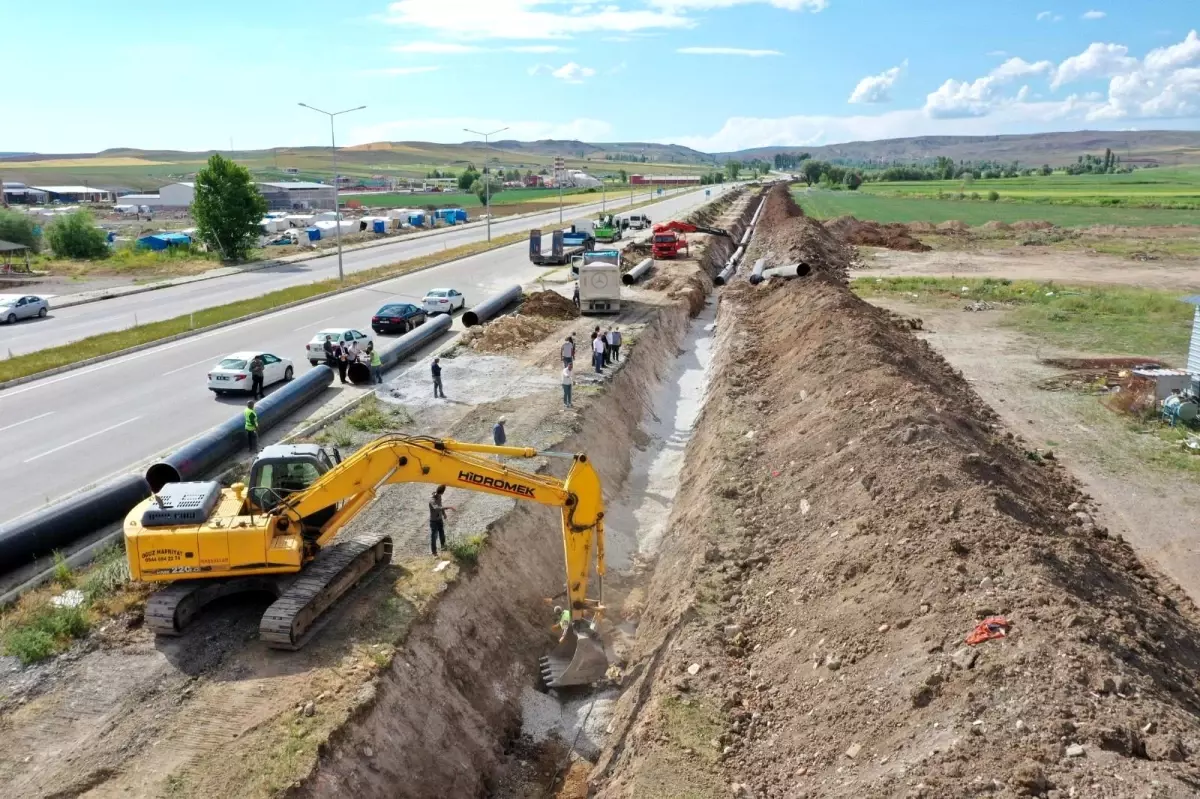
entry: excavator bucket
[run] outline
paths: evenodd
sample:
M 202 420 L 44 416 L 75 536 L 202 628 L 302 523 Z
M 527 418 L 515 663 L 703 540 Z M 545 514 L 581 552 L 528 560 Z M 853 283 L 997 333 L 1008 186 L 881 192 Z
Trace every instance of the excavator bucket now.
M 545 685 L 550 688 L 556 688 L 580 685 L 589 685 L 604 678 L 608 667 L 608 661 L 600 637 L 587 634 L 579 634 L 572 628 L 550 654 L 540 659 L 541 673 Z

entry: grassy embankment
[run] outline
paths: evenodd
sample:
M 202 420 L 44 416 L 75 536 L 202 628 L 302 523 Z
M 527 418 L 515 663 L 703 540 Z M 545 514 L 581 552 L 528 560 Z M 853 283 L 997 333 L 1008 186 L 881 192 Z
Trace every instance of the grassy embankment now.
M 909 277 L 903 278 L 861 278 L 853 281 L 853 289 L 864 297 L 895 296 L 910 301 L 950 306 L 978 300 L 997 304 L 1012 309 L 1002 322 L 1051 344 L 1081 354 L 1156 358 L 1179 365 L 1186 359 L 1194 307 L 1181 301 L 1178 293 L 1126 287 L 1068 286 L 1024 280 Z

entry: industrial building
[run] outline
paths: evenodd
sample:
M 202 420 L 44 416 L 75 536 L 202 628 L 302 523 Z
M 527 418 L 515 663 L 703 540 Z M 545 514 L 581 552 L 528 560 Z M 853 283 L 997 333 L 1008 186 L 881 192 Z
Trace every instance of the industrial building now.
M 146 206 L 152 209 L 186 209 L 191 205 L 194 198 L 194 182 L 181 182 L 166 185 L 160 188 L 157 194 L 137 194 L 123 195 L 117 198 L 116 204 L 136 206 Z
M 112 192 L 106 190 L 93 188 L 85 186 L 67 186 L 50 186 L 28 187 L 45 194 L 47 202 L 74 203 L 99 203 L 112 201 Z
M 334 209 L 334 185 L 311 182 L 295 181 L 293 182 L 260 182 L 257 187 L 267 201 L 269 210 L 285 210 Z
M 42 190 L 26 186 L 26 184 L 18 182 L 3 182 L 2 187 L 4 204 L 44 204 L 47 200 L 47 194 Z
M 674 176 L 666 175 L 661 176 L 657 175 L 646 175 L 634 174 L 629 177 L 630 183 L 634 185 L 700 185 L 701 180 L 700 176 L 688 175 L 678 175 Z

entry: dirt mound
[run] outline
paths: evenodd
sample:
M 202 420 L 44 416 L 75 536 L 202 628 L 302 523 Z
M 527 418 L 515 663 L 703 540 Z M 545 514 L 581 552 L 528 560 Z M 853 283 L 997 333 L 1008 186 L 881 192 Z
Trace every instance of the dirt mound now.
M 842 241 L 851 245 L 880 247 L 903 251 L 922 252 L 931 251 L 931 247 L 912 237 L 907 225 L 896 223 L 883 224 L 875 222 L 859 220 L 852 216 L 843 216 L 824 223 L 825 227 Z
M 935 233 L 937 229 L 932 223 L 921 221 L 907 223 L 907 227 L 911 233 L 922 234 L 926 234 Z
M 985 223 L 980 227 L 984 230 L 993 231 L 1009 231 L 1014 230 L 1012 226 L 1002 221 L 997 221 L 993 220 Z
M 1012 229 L 1022 231 L 1032 231 L 1047 230 L 1054 227 L 1053 223 L 1043 220 L 1024 220 L 1013 223 Z
M 809 263 L 815 274 L 845 284 L 855 255 L 853 248 L 843 243 L 820 223 L 804 215 L 784 185 L 778 185 L 769 192 L 752 244 L 745 260 L 750 263 L 759 258 L 768 258 L 768 266 L 800 262 Z
M 1128 545 L 1093 522 L 1085 497 L 1053 457 L 1008 434 L 968 383 L 927 345 L 843 287 L 822 279 L 730 284 L 722 295 L 717 327 L 722 336 L 704 411 L 690 445 L 675 512 L 638 631 L 638 662 L 614 727 L 618 740 L 598 767 L 604 797 L 655 795 L 785 797 L 1196 796 L 1193 745 L 1200 736 L 1200 616 L 1178 588 L 1153 576 Z
M 566 321 L 580 316 L 579 310 L 570 299 L 552 290 L 529 293 L 520 308 L 520 315 L 528 317 L 541 317 L 547 319 Z
M 513 315 L 501 317 L 482 326 L 473 327 L 464 332 L 461 339 L 462 343 L 477 352 L 492 353 L 508 353 L 518 351 L 542 339 L 558 327 L 558 321 L 540 316 Z
M 642 260 L 652 256 L 652 248 L 650 242 L 635 242 L 631 243 L 624 248 L 622 255 L 622 264 L 625 271 L 635 266 Z
M 950 220 L 937 224 L 936 231 L 943 233 L 961 233 L 966 232 L 970 229 L 966 224 L 959 220 Z

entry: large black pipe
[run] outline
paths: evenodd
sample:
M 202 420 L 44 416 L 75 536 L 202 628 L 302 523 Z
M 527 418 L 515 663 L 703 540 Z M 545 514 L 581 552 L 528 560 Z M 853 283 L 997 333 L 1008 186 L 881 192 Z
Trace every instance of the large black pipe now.
M 452 325 L 452 317 L 448 315 L 440 315 L 425 322 L 399 338 L 394 346 L 380 353 L 382 368 L 386 370 L 391 368 L 436 337 L 449 330 Z
M 150 487 L 141 475 L 132 474 L 123 476 L 0 526 L 0 573 L 5 573 L 30 563 L 38 558 L 49 554 L 94 531 L 121 520 L 136 504 L 149 495 Z
M 513 285 L 492 296 L 468 310 L 462 316 L 463 324 L 468 327 L 479 325 L 496 316 L 520 299 L 522 291 L 520 285 Z
M 737 265 L 734 263 L 729 263 L 714 279 L 714 285 L 719 287 L 727 284 L 732 278 L 736 271 Z
M 162 460 L 150 466 L 145 479 L 155 492 L 167 483 L 197 479 L 223 461 L 247 447 L 243 412 L 240 411 L 225 422 L 196 438 Z M 331 385 L 334 377 L 332 368 L 321 364 L 256 403 L 255 409 L 258 415 L 258 427 L 260 434 L 277 424 Z
M 642 278 L 646 274 L 647 274 L 653 265 L 653 258 L 646 258 L 636 266 L 621 276 L 624 285 L 632 285 Z

